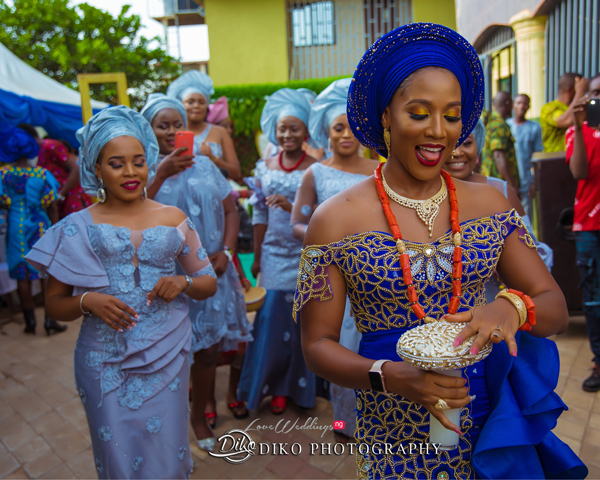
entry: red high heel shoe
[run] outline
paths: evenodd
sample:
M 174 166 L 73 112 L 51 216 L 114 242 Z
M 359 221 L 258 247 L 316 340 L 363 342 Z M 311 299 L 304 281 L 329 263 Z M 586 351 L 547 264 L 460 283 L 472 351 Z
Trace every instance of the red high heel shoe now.
M 216 420 L 218 415 L 216 411 L 211 411 L 213 412 L 204 412 L 205 417 L 209 426 L 212 428 L 214 428 L 216 424 Z
M 287 405 L 287 398 L 284 396 L 273 396 L 271 401 L 270 408 L 272 413 L 276 415 L 282 414 L 285 412 Z

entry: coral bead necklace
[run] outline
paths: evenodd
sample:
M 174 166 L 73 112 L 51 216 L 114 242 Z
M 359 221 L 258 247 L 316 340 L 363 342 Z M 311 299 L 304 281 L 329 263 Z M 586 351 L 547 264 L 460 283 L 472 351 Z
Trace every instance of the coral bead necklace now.
M 287 172 L 291 172 L 297 169 L 307 156 L 306 152 L 303 152 L 302 156 L 301 157 L 297 163 L 291 167 L 287 167 L 283 165 L 282 158 L 284 151 L 283 153 L 283 149 L 279 154 L 278 161 L 281 168 L 283 170 Z
M 435 321 L 433 318 L 426 316 L 425 312 L 419 303 L 416 289 L 413 283 L 410 265 L 410 258 L 406 250 L 406 246 L 396 219 L 391 209 L 388 196 L 383 184 L 382 162 L 376 169 L 374 175 L 377 192 L 383 208 L 384 213 L 399 252 L 404 284 L 407 286 L 407 294 L 410 305 L 417 318 L 427 323 Z M 458 221 L 458 205 L 455 187 L 451 176 L 442 169 L 441 174 L 446 183 L 450 205 L 450 218 L 452 227 L 454 247 L 453 256 L 452 289 L 452 296 L 449 303 L 448 314 L 455 314 L 460 304 L 460 298 L 462 294 L 462 286 L 461 281 L 463 268 L 460 225 Z

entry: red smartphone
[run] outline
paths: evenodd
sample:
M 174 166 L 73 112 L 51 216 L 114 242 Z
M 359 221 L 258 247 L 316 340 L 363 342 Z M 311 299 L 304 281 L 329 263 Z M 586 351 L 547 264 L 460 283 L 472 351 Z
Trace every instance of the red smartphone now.
M 194 133 L 189 131 L 177 131 L 175 137 L 175 149 L 183 147 L 187 147 L 187 150 L 183 151 L 180 155 L 193 155 L 194 141 Z

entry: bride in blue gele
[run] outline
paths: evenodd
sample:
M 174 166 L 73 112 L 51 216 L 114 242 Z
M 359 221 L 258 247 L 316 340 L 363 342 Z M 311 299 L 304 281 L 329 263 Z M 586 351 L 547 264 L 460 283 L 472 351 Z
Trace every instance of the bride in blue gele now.
M 193 331 L 188 314 L 188 297 L 199 301 L 214 294 L 217 287 L 216 277 L 192 222 L 177 208 L 163 205 L 146 198 L 146 186 L 153 182 L 158 154 L 158 145 L 150 124 L 139 113 L 119 105 L 98 113 L 77 134 L 80 145 L 80 179 L 86 193 L 97 195 L 100 203 L 70 215 L 52 227 L 34 246 L 26 258 L 37 270 L 49 276 L 46 298 L 46 310 L 49 317 L 63 321 L 73 321 L 85 315 L 75 350 L 74 369 L 76 385 L 88 420 L 98 478 L 189 478 L 192 467 L 188 435 L 189 412 L 188 401 L 189 362 Z M 185 275 L 176 275 L 177 262 L 182 268 Z
M 554 342 L 544 338 L 565 331 L 569 319 L 564 297 L 539 255 L 523 221 L 503 195 L 492 186 L 455 180 L 440 170 L 455 148 L 468 138 L 479 118 L 484 98 L 483 71 L 475 49 L 456 32 L 437 24 L 415 23 L 393 30 L 374 43 L 358 64 L 348 95 L 348 121 L 360 143 L 386 157 L 388 161 L 372 176 L 341 192 L 319 206 L 311 218 L 305 238 L 295 298 L 294 315 L 301 318 L 303 354 L 311 371 L 341 387 L 356 389 L 357 476 L 361 478 L 444 479 L 455 478 L 585 478 L 587 469 L 571 449 L 551 432 L 566 406 L 554 392 L 559 375 L 559 356 Z M 414 367 L 400 360 L 395 348 L 400 335 L 430 319 L 465 323 L 454 344 L 475 335 L 470 354 L 475 356 L 489 340 L 495 345 L 488 358 L 463 370 L 463 377 L 452 377 Z M 436 454 L 434 450 L 402 453 L 400 446 L 429 442 L 429 416 L 437 418 L 444 427 L 460 433 L 457 448 Z M 357 354 L 339 344 L 346 294 L 350 301 L 357 329 L 362 335 Z M 485 302 L 486 283 L 495 270 L 515 291 Z M 446 408 L 461 408 L 460 424 L 452 424 L 444 414 Z M 390 444 L 391 455 L 376 445 Z

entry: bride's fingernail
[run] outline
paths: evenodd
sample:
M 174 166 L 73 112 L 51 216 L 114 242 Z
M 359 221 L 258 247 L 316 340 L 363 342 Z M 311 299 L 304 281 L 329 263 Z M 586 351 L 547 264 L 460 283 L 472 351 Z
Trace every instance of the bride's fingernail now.
M 136 326 L 136 323 L 134 322 L 132 322 L 131 326 L 134 327 Z
M 137 321 L 139 319 L 139 315 L 136 314 L 134 317 Z
M 459 337 L 457 337 L 454 342 L 453 345 L 455 347 L 459 346 L 462 342 L 462 339 Z
M 128 326 L 127 329 L 127 330 L 131 330 L 132 328 L 132 326 Z
M 476 395 L 472 395 L 470 398 L 471 403 L 472 402 L 476 399 Z
M 123 331 L 120 327 L 118 330 L 121 334 Z
M 513 350 L 513 351 L 510 352 L 510 353 L 513 357 L 517 357 L 517 352 Z
M 477 355 L 479 351 L 478 350 L 476 347 L 472 347 L 470 350 L 471 355 Z
M 455 431 L 455 432 L 461 436 L 463 436 L 463 432 L 462 432 L 458 429 L 457 428 L 453 430 Z
M 146 304 L 147 306 L 151 305 L 151 300 L 147 300 Z

